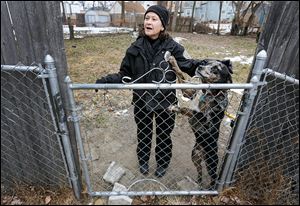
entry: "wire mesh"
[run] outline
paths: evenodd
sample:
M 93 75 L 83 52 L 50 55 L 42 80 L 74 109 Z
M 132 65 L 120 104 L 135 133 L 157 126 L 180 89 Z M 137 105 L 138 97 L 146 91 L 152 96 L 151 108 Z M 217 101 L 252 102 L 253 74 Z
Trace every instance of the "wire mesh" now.
M 246 133 L 245 140 L 241 150 L 240 156 L 234 176 L 235 183 L 245 195 L 248 198 L 264 204 L 299 204 L 299 84 L 277 78 L 271 73 L 265 76 L 266 85 L 261 86 L 257 99 L 257 103 L 252 112 Z
M 5 65 L 1 65 L 1 188 L 1 192 L 11 189 L 15 184 L 24 183 L 32 185 L 51 186 L 65 186 L 68 182 L 68 176 L 65 165 L 59 138 L 58 138 L 49 107 L 49 102 L 47 98 L 48 91 L 45 88 L 43 83 L 44 79 L 38 78 L 39 73 L 37 73 L 29 67 L 26 71 L 26 66 L 22 66 L 22 70 L 17 66 L 13 69 L 5 69 Z
M 197 90 L 192 101 L 184 97 L 181 90 L 174 91 L 166 90 L 101 90 L 95 95 L 94 91 L 84 90 L 75 90 L 74 92 L 80 118 L 84 146 L 91 178 L 92 191 L 112 191 L 113 187 L 116 182 L 125 186 L 128 191 L 181 191 L 214 190 L 214 184 L 218 177 L 219 170 L 229 142 L 233 119 L 237 114 L 242 94 L 236 90 L 221 90 L 214 96 L 208 91 Z M 201 98 L 207 105 L 190 117 L 184 112 L 180 112 L 175 109 L 188 108 L 196 111 Z M 204 148 L 201 155 L 192 153 L 194 145 Z M 193 126 L 198 132 L 203 131 L 207 136 L 201 140 L 201 135 L 193 132 Z M 179 105 L 174 109 L 168 105 Z M 198 144 L 196 144 L 196 134 L 198 138 Z M 201 182 L 198 177 L 200 172 Z M 204 117 L 200 117 L 201 112 Z

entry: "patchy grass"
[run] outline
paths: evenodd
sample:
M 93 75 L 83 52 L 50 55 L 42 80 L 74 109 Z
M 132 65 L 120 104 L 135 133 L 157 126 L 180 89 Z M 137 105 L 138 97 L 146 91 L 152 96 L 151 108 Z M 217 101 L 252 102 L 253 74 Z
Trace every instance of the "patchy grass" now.
M 131 38 L 128 34 L 126 35 L 111 36 L 97 37 L 90 37 L 82 39 L 71 40 L 66 40 L 65 44 L 66 50 L 69 73 L 71 77 L 72 81 L 76 82 L 87 83 L 94 83 L 97 78 L 98 77 L 109 73 L 118 72 L 120 64 L 125 53 L 127 48 L 131 45 Z
M 65 40 L 65 45 L 68 64 L 69 74 L 73 82 L 82 83 L 94 83 L 97 78 L 110 73 L 114 73 L 119 71 L 119 67 L 127 49 L 134 40 L 130 35 L 126 34 L 96 37 L 90 37 L 82 39 L 70 40 Z M 196 59 L 212 58 L 223 59 L 226 57 L 243 56 L 249 57 L 253 56 L 256 48 L 255 38 L 243 37 L 223 36 L 183 33 L 171 33 L 171 37 L 182 37 L 186 39 L 181 42 L 189 54 Z M 150 204 L 157 205 L 170 205 L 203 204 L 207 205 L 230 204 L 252 204 L 249 202 L 242 201 L 237 190 L 232 188 L 222 191 L 224 192 L 218 196 L 175 196 L 161 197 L 157 196 L 137 197 L 132 197 L 134 205 Z M 98 95 L 82 92 L 75 93 L 77 98 L 81 100 L 85 99 L 91 104 L 84 104 L 81 106 L 88 107 L 82 110 L 86 112 L 82 115 L 90 117 L 89 127 L 94 128 L 100 125 L 103 126 L 116 123 L 109 121 L 109 116 L 97 115 L 103 108 L 101 104 L 105 104 L 110 108 L 111 104 L 119 106 L 116 108 L 127 108 L 130 102 L 118 99 L 131 94 L 121 93 L 122 91 L 118 91 L 120 94 L 110 98 L 104 101 L 102 98 L 106 98 L 102 95 Z M 245 65 L 237 62 L 233 62 L 233 70 L 234 72 L 233 79 L 235 83 L 239 82 L 242 83 L 246 81 L 249 71 L 251 65 Z M 96 197 L 89 203 L 107 204 L 107 197 L 102 198 Z M 124 107 L 120 104 L 126 104 Z
M 73 82 L 88 83 L 94 83 L 97 78 L 106 74 L 118 72 L 122 60 L 127 49 L 134 40 L 129 34 L 121 34 L 117 35 L 96 37 L 90 37 L 82 39 L 69 40 L 65 40 L 65 45 L 67 57 L 69 74 Z M 181 42 L 189 54 L 196 59 L 213 58 L 222 59 L 226 57 L 243 56 L 249 57 L 253 56 L 256 48 L 255 38 L 247 37 L 224 36 L 184 33 L 171 33 L 171 37 L 182 37 L 186 39 Z M 237 62 L 233 62 L 233 69 L 234 73 L 233 80 L 237 83 L 242 83 L 246 81 L 249 71 L 251 65 L 245 65 Z
M 89 197 L 84 191 L 80 200 L 78 200 L 74 197 L 72 189 L 68 188 L 61 188 L 51 189 L 46 187 L 25 185 L 23 184 L 15 187 L 13 192 L 1 194 L 1 205 L 108 205 L 108 197 Z M 137 196 L 139 197 L 130 196 L 133 200 L 131 205 L 227 205 L 225 204 L 234 205 L 248 205 L 254 203 L 240 199 L 238 191 L 236 188 L 228 188 L 222 192 L 219 196 Z
M 1 205 L 78 205 L 87 204 L 89 198 L 84 198 L 80 201 L 76 200 L 74 195 L 72 189 L 66 187 L 62 188 L 51 188 L 39 186 L 34 186 L 22 184 L 23 185 L 19 184 L 14 187 L 13 192 L 8 192 L 3 194 L 1 193 Z

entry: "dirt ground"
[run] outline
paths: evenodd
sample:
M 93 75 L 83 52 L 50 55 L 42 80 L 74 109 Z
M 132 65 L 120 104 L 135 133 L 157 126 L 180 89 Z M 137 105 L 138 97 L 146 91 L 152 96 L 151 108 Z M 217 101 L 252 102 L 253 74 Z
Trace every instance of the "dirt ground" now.
M 156 165 L 154 157 L 155 133 L 153 137 L 149 175 L 144 176 L 139 173 L 136 154 L 136 127 L 133 116 L 133 108 L 131 104 L 132 91 L 126 90 L 121 91 L 111 90 L 105 95 L 103 90 L 96 93 L 91 90 L 75 91 L 76 101 L 80 109 L 82 138 L 88 165 L 90 178 L 93 191 L 111 191 L 113 185 L 104 181 L 102 177 L 113 160 L 127 171 L 119 181 L 132 191 L 167 190 L 180 190 L 177 183 L 187 176 L 196 181 L 197 173 L 191 159 L 191 152 L 195 139 L 185 116 L 177 115 L 176 120 L 176 125 L 171 135 L 173 142 L 173 158 L 165 176 L 159 179 L 154 176 Z M 78 83 L 94 83 L 97 78 L 110 73 L 118 72 L 120 64 L 127 48 L 134 40 L 129 34 L 100 37 L 95 37 L 65 41 L 68 65 L 68 72 L 73 82 Z M 190 55 L 194 58 L 216 58 L 221 59 L 225 57 L 243 55 L 247 57 L 253 56 L 256 47 L 255 38 L 251 37 L 239 37 L 181 33 L 171 33 L 172 36 L 185 38 L 182 43 Z M 75 204 L 97 204 L 107 204 L 107 198 L 91 198 L 86 195 L 80 202 L 75 199 L 71 189 L 54 190 L 27 186 L 20 187 L 13 194 L 1 195 L 1 204 Z M 235 196 L 236 192 L 231 189 L 225 191 L 225 196 L 220 195 L 216 197 L 209 196 L 151 197 L 135 197 L 132 204 L 238 204 L 242 202 Z M 219 141 L 219 167 L 223 162 L 223 158 L 228 142 L 231 129 L 224 118 Z M 246 81 L 250 66 L 234 62 L 233 67 L 234 73 L 233 78 L 235 83 Z M 240 95 L 233 92 L 228 109 L 229 113 L 235 114 L 239 105 Z M 204 183 L 195 189 L 206 189 L 210 178 L 204 170 Z
M 149 191 L 154 190 L 159 191 L 163 188 L 169 190 L 182 190 L 207 189 L 210 179 L 205 169 L 205 163 L 203 162 L 204 173 L 202 185 L 188 188 L 181 188 L 176 184 L 188 176 L 195 182 L 197 178 L 197 171 L 191 160 L 191 152 L 195 142 L 195 138 L 188 122 L 188 117 L 181 115 L 177 115 L 175 127 L 171 134 L 173 143 L 173 156 L 167 174 L 163 177 L 158 179 L 153 175 L 156 168 L 155 156 L 155 134 L 153 134 L 151 155 L 150 162 L 150 175 L 144 176 L 139 173 L 136 152 L 137 139 L 136 138 L 136 126 L 133 115 L 133 107 L 131 104 L 131 91 L 125 90 L 118 91 L 110 90 L 105 92 L 100 90 L 98 93 L 91 91 L 76 91 L 76 95 L 81 109 L 81 127 L 86 156 L 88 157 L 89 173 L 94 191 L 111 191 L 113 185 L 104 181 L 103 176 L 111 162 L 115 162 L 127 171 L 119 182 L 134 191 Z M 228 143 L 230 135 L 231 127 L 227 124 L 228 118 L 224 118 L 221 127 L 219 142 L 219 166 L 223 163 L 223 159 Z M 228 112 L 235 114 L 237 110 L 241 96 L 233 92 L 230 92 L 230 104 L 228 108 Z M 181 100 L 179 104 L 188 106 L 193 103 Z
M 88 159 L 89 172 L 93 191 L 111 191 L 113 185 L 104 181 L 103 176 L 109 166 L 113 161 L 126 170 L 126 172 L 119 181 L 132 191 L 137 191 L 162 190 L 167 188 L 169 190 L 181 190 L 177 183 L 189 176 L 194 182 L 197 177 L 197 172 L 191 160 L 191 153 L 195 140 L 194 136 L 188 123 L 188 118 L 181 115 L 176 116 L 176 125 L 171 135 L 173 143 L 173 156 L 167 174 L 158 180 L 154 175 L 156 165 L 154 156 L 155 138 L 155 134 L 153 135 L 151 156 L 150 161 L 150 175 L 144 176 L 139 173 L 136 154 L 136 147 L 137 143 L 136 134 L 136 127 L 133 115 L 133 108 L 131 104 L 132 92 L 128 90 L 119 91 L 113 90 L 96 92 L 89 90 L 75 91 L 76 100 L 81 109 L 80 113 L 81 117 L 81 126 L 85 152 Z M 128 46 L 135 40 L 128 35 L 120 35 L 118 36 L 97 37 L 74 41 L 67 41 L 66 44 L 70 75 L 73 82 L 80 83 L 94 83 L 95 79 L 106 74 L 111 73 L 118 72 L 120 63 Z M 247 37 L 238 37 L 180 33 L 170 33 L 174 37 L 183 37 L 182 44 L 191 56 L 197 58 L 216 58 L 221 59 L 225 57 L 232 56 L 243 55 L 248 57 L 253 56 L 255 48 L 255 39 Z M 219 168 L 223 163 L 223 159 L 228 143 L 231 129 L 228 125 L 228 119 L 224 119 L 221 128 L 221 132 L 218 144 L 219 148 Z M 246 82 L 250 65 L 243 65 L 237 62 L 233 62 L 234 75 L 233 76 L 234 82 Z M 239 105 L 240 95 L 232 92 L 228 112 L 235 115 Z M 208 189 L 209 177 L 206 171 L 204 171 L 203 184 L 193 189 Z
M 5 194 L 1 194 L 1 205 L 108 205 L 108 197 L 90 197 L 84 193 L 79 201 L 73 195 L 72 189 L 68 188 L 55 189 L 51 189 L 42 187 L 37 187 L 25 185 L 18 185 L 15 189 L 13 193 Z M 238 195 L 236 188 L 229 188 L 223 191 L 221 195 L 213 197 L 214 196 L 150 196 L 132 197 L 132 205 L 227 205 L 225 204 L 234 205 L 247 205 L 252 204 L 251 202 L 242 200 Z

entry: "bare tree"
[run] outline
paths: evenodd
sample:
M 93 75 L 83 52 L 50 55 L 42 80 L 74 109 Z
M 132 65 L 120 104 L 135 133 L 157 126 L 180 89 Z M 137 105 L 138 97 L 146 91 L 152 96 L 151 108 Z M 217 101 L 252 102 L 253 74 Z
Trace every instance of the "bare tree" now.
M 114 2 L 112 1 L 98 1 L 98 5 L 101 10 L 106 11 L 104 10 L 109 10 L 112 6 Z
M 66 24 L 67 22 L 66 16 L 65 9 L 63 1 L 61 1 L 62 8 L 63 12 L 63 24 Z
M 235 8 L 235 14 L 232 22 L 231 35 L 245 35 L 248 33 L 248 29 L 251 25 L 252 24 L 255 17 L 255 13 L 263 1 L 250 1 L 252 2 L 246 1 L 233 1 L 233 5 Z M 249 10 L 250 8 L 251 12 L 250 16 L 246 22 L 245 18 L 250 15 L 246 15 L 249 14 Z
M 251 7 L 251 14 L 246 23 L 245 22 L 245 26 L 243 28 L 243 34 L 244 36 L 247 35 L 249 27 L 251 26 L 255 17 L 255 13 L 260 6 L 262 5 L 263 1 L 257 2 L 253 1 L 250 3 Z
M 124 26 L 125 22 L 125 1 L 121 1 L 121 9 L 122 7 L 121 16 L 121 21 L 120 26 Z
M 192 14 L 189 27 L 189 32 L 192 32 L 194 19 L 194 13 L 196 4 L 196 0 L 195 2 L 194 0 L 192 10 Z
M 84 9 L 86 1 L 79 1 L 79 2 L 82 6 Z
M 242 22 L 241 19 L 241 14 L 240 16 L 241 10 L 242 8 L 245 3 L 244 1 L 232 1 L 233 10 L 235 11 L 234 14 L 234 15 L 231 26 L 231 32 L 230 30 L 231 35 L 238 35 L 241 27 Z
M 182 2 L 184 1 L 180 1 L 179 11 L 178 22 L 182 21 L 181 20 L 182 8 Z M 179 24 L 176 24 L 176 31 L 181 31 L 183 25 L 182 23 L 180 28 L 179 29 Z
M 71 21 L 71 18 L 70 17 L 66 18 L 68 19 L 68 23 L 70 36 L 69 39 L 71 40 L 75 38 L 74 35 L 74 27 Z
M 168 9 L 171 14 L 172 12 L 173 1 L 170 1 L 170 5 Z
M 220 1 L 219 12 L 218 26 L 217 29 L 217 35 L 220 35 L 220 25 L 221 17 L 222 9 L 223 1 Z
M 175 9 L 172 20 L 171 31 L 175 32 L 177 18 L 179 5 L 179 1 L 176 1 L 175 4 Z
M 157 1 L 157 4 L 166 8 L 167 6 L 167 1 Z

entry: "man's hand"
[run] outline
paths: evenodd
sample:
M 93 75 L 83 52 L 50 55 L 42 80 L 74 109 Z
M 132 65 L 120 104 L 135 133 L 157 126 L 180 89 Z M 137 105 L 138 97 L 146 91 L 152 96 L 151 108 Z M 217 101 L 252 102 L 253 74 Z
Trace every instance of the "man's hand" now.
M 95 83 L 98 84 L 102 84 L 107 83 L 106 79 L 107 78 L 103 77 L 99 79 L 97 79 Z M 98 89 L 95 89 L 95 92 L 98 92 Z

